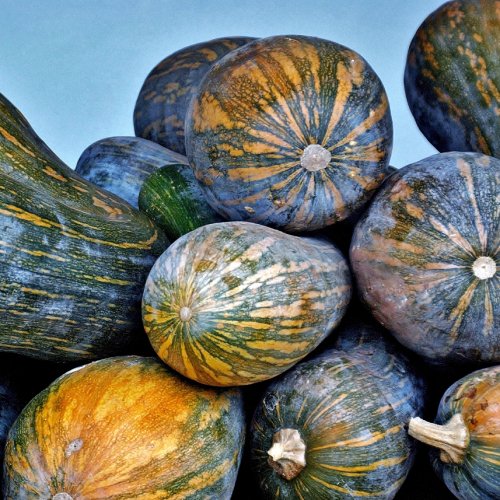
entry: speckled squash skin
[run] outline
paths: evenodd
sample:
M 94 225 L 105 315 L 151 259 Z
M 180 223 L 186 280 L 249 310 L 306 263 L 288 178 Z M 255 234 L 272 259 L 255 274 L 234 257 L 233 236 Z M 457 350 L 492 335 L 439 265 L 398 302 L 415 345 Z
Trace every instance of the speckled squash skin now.
M 135 137 L 120 136 L 102 139 L 94 143 L 84 150 L 77 163 L 75 172 L 92 183 L 115 194 L 129 203 L 137 209 L 139 192 L 145 179 L 159 168 L 166 165 L 177 164 L 187 165 L 187 160 L 184 156 L 167 149 L 151 141 Z
M 219 386 L 246 385 L 269 379 L 285 371 L 315 348 L 339 322 L 347 307 L 351 295 L 350 276 L 346 261 L 334 246 L 323 241 L 292 236 L 270 228 L 246 222 L 223 222 L 202 227 L 180 238 L 157 260 L 147 280 L 143 298 L 143 324 L 153 347 L 162 360 L 183 375 L 205 384 Z
M 185 154 L 184 135 L 184 124 L 186 112 L 191 99 L 196 93 L 199 83 L 213 64 L 233 50 L 253 40 L 251 37 L 224 37 L 185 47 L 162 60 L 149 74 L 144 82 L 135 105 L 134 116 L 135 135 L 153 141 L 181 154 Z
M 0 351 L 7 351 L 54 361 L 63 361 L 93 359 L 122 352 L 140 331 L 140 299 L 146 277 L 157 255 L 166 248 L 167 242 L 162 232 L 144 215 L 113 195 L 90 184 L 61 162 L 38 137 L 18 110 L 2 96 L 0 96 L 0 282 Z
M 363 350 L 349 344 L 349 352 L 332 349 L 297 365 L 270 385 L 256 411 L 250 428 L 251 456 L 256 476 L 263 498 L 300 499 L 336 499 L 373 497 L 389 499 L 394 497 L 405 479 L 413 461 L 415 444 L 407 434 L 405 427 L 409 419 L 422 410 L 421 386 L 414 386 L 415 377 L 406 361 L 397 354 L 386 350 L 386 344 L 373 338 L 369 350 Z M 295 478 L 285 479 L 271 465 L 269 452 L 275 433 L 285 429 L 297 429 L 305 445 L 305 466 Z M 342 335 L 351 333 L 360 338 L 354 327 Z
M 203 80 L 186 116 L 186 150 L 189 161 L 213 208 L 228 220 L 246 220 L 292 232 L 320 229 L 343 219 L 366 203 L 382 180 L 392 147 L 392 123 L 386 94 L 378 77 L 365 60 L 352 50 L 330 41 L 304 36 L 276 36 L 254 41 L 236 50 L 214 65 Z
M 500 361 L 500 277 L 497 271 L 499 264 L 499 209 L 500 160 L 476 153 L 442 153 L 402 168 L 391 176 L 376 196 L 367 212 L 356 227 L 350 251 L 351 261 L 361 295 L 377 319 L 396 336 L 401 343 L 427 358 L 439 361 L 454 362 L 492 363 Z
M 101 360 L 69 372 L 59 378 L 32 400 L 22 412 L 10 432 L 6 448 L 4 475 L 4 499 L 68 500 L 84 498 L 88 500 L 138 498 L 146 500 L 165 498 L 205 498 L 230 499 L 239 464 L 244 435 L 244 422 L 241 393 L 237 390 L 219 390 L 201 387 L 186 380 L 171 371 L 157 359 L 126 356 Z
M 474 151 L 497 157 L 500 155 L 500 0 L 455 0 L 443 4 L 422 23 L 411 43 L 408 54 L 404 80 L 407 99 L 418 126 L 427 139 L 440 151 Z
M 185 234 L 201 226 L 222 221 L 223 220 L 211 207 L 206 201 L 204 195 L 189 166 L 181 164 L 173 164 L 159 169 L 148 177 L 144 182 L 139 194 L 139 208 L 164 231 L 170 241 L 174 241 Z

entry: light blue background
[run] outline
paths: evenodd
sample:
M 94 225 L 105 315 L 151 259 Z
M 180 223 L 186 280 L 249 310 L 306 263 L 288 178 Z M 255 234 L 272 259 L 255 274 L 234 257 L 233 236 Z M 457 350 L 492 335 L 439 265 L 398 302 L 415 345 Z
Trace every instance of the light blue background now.
M 83 150 L 94 141 L 114 135 L 133 135 L 133 108 L 140 88 L 149 71 L 163 58 L 182 47 L 221 36 L 240 35 L 263 37 L 278 34 L 305 34 L 333 40 L 356 50 L 369 62 L 382 79 L 388 93 L 395 129 L 394 146 L 391 164 L 400 167 L 435 153 L 434 149 L 419 132 L 409 111 L 404 94 L 403 77 L 407 48 L 417 28 L 426 16 L 444 2 L 437 0 L 277 0 L 141 0 L 0 0 L 0 91 L 20 109 L 44 141 L 73 169 Z

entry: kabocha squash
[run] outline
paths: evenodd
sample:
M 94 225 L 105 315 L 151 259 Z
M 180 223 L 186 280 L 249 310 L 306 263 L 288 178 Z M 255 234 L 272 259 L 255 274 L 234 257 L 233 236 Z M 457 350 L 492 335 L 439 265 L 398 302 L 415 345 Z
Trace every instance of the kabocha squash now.
M 4 478 L 4 499 L 28 498 L 62 500 L 80 499 L 169 498 L 206 498 L 229 499 L 234 486 L 244 437 L 244 420 L 241 394 L 237 389 L 224 390 L 201 387 L 175 374 L 156 359 L 127 356 L 100 360 L 65 374 L 34 398 L 22 412 L 10 432 L 6 447 Z
M 186 119 L 186 148 L 188 159 L 213 208 L 228 220 L 247 220 L 293 232 L 319 229 L 343 219 L 363 205 L 382 181 L 392 146 L 392 123 L 386 94 L 378 77 L 365 60 L 352 50 L 330 41 L 304 36 L 277 36 L 254 41 L 234 51 L 212 66 L 200 85 L 198 92 L 192 100 Z
M 319 240 L 291 236 L 270 228 L 246 222 L 224 222 L 202 227 L 180 238 L 157 260 L 147 280 L 143 298 L 143 323 L 153 347 L 161 359 L 183 375 L 205 384 L 220 386 L 245 385 L 272 378 L 290 367 L 314 349 L 339 322 L 346 309 L 350 296 L 350 276 L 345 259 L 333 245 Z
M 423 356 L 438 361 L 461 362 L 500 362 L 500 277 L 497 271 L 499 263 L 499 196 L 500 160 L 476 153 L 442 153 L 400 169 L 389 178 L 371 204 L 369 209 L 356 227 L 350 251 L 351 261 L 362 296 L 377 319 L 393 333 L 400 342 Z
M 405 427 L 409 419 L 421 411 L 420 389 L 413 386 L 412 379 L 407 377 L 409 368 L 403 360 L 398 360 L 396 354 L 387 354 L 384 366 L 380 363 L 382 356 L 373 364 L 368 354 L 360 352 L 348 352 L 332 349 L 297 365 L 270 385 L 256 410 L 250 429 L 250 453 L 256 477 L 264 498 L 301 499 L 321 499 L 366 497 L 393 498 L 404 481 L 413 461 L 415 444 L 408 436 Z M 384 344 L 374 351 L 384 352 Z
M 189 232 L 204 225 L 222 221 L 221 217 L 216 213 L 206 201 L 203 193 L 190 167 L 182 164 L 175 164 L 161 168 L 149 176 L 144 182 L 139 194 L 139 208 L 143 211 L 164 231 L 168 238 L 172 241 Z
M 431 457 L 434 468 L 453 494 L 461 500 L 473 500 L 498 499 L 500 495 L 500 365 L 473 372 L 453 384 L 444 394 L 440 404 L 435 425 L 416 418 L 410 421 L 409 432 L 413 437 L 434 447 Z
M 500 157 L 500 10 L 496 0 L 455 0 L 444 4 L 434 12 L 422 23 L 411 43 L 408 54 L 404 82 L 409 106 L 421 131 L 439 151 L 474 151 Z
M 169 150 L 153 142 L 141 138 L 122 136 L 124 137 L 111 137 L 97 141 L 84 150 L 78 161 L 75 171 L 85 179 L 100 187 L 109 191 L 124 199 L 134 207 L 138 208 L 138 195 L 144 180 L 159 168 L 171 164 L 187 164 L 187 160 L 184 156 Z
M 0 95 L 0 274 L 0 351 L 9 351 L 44 359 L 63 361 L 97 358 L 123 351 L 140 330 L 140 299 L 146 277 L 155 259 L 168 246 L 165 237 L 145 216 L 118 198 L 86 182 L 60 161 L 38 137 L 18 110 Z
M 186 112 L 191 98 L 196 92 L 199 83 L 213 64 L 231 51 L 254 39 L 249 37 L 224 37 L 200 43 L 186 47 L 170 55 L 160 62 L 148 75 L 140 91 L 134 110 L 134 125 L 136 135 L 160 144 L 174 151 L 185 154 L 184 135 L 184 124 Z

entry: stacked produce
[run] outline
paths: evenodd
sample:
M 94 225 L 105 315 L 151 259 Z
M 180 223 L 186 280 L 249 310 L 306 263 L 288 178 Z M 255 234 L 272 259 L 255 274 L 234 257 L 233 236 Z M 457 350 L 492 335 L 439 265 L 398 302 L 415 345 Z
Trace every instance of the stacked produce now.
M 12 376 L 0 377 L 0 464 L 4 456 L 2 492 L 5 499 L 234 498 L 321 499 L 363 497 L 394 498 L 418 471 L 417 440 L 430 445 L 432 466 L 454 496 L 465 499 L 500 498 L 500 378 L 500 281 L 498 276 L 500 232 L 499 86 L 500 12 L 496 1 L 461 0 L 445 4 L 422 24 L 410 47 L 405 78 L 407 95 L 418 124 L 442 152 L 397 170 L 389 166 L 392 143 L 392 123 L 387 95 L 377 74 L 359 54 L 335 42 L 307 36 L 229 37 L 192 45 L 164 59 L 146 78 L 133 112 L 137 137 L 112 137 L 96 142 L 83 152 L 74 173 L 53 154 L 8 100 L 0 98 L 0 308 L 0 351 L 16 354 L 20 367 L 30 357 L 59 363 L 59 377 L 30 401 L 10 383 Z M 433 406 L 448 386 L 433 424 Z

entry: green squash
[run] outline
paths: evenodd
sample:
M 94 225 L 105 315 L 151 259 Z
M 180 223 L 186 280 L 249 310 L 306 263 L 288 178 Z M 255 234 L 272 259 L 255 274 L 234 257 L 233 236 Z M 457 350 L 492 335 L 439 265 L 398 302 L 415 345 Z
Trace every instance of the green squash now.
M 455 382 L 442 397 L 434 425 L 416 417 L 410 421 L 409 432 L 412 437 L 434 447 L 430 457 L 435 470 L 456 498 L 463 500 L 492 500 L 500 498 L 500 365 L 476 371 Z
M 153 225 L 146 216 L 115 196 L 92 185 L 73 172 L 40 140 L 26 120 L 12 104 L 0 95 L 0 226 L 2 230 L 0 246 L 0 350 L 56 361 L 93 359 L 124 351 L 140 331 L 140 300 L 146 277 L 157 256 L 165 249 L 168 243 L 162 232 Z
M 251 42 L 227 55 L 208 71 L 192 101 L 186 117 L 186 155 L 212 207 L 227 220 L 245 220 L 292 232 L 310 231 L 323 228 L 344 219 L 366 203 L 383 180 L 392 147 L 392 123 L 387 97 L 381 82 L 369 64 L 357 53 L 339 44 L 318 38 L 294 35 L 271 37 Z
M 143 298 L 143 323 L 152 345 L 159 357 L 184 376 L 205 384 L 219 386 L 247 385 L 271 378 L 285 371 L 315 348 L 339 322 L 347 307 L 351 295 L 350 275 L 346 261 L 333 245 L 316 239 L 292 236 L 270 228 L 246 222 L 224 222 L 204 226 L 178 239 L 155 263 L 147 280 Z
M 126 356 L 100 360 L 67 372 L 34 398 L 20 414 L 9 434 L 5 452 L 4 499 L 91 500 L 210 498 L 230 500 L 239 465 L 244 436 L 244 420 L 242 398 L 238 389 L 224 390 L 201 387 L 173 373 L 157 359 L 134 356 Z
M 410 108 L 421 131 L 439 151 L 475 151 L 500 158 L 500 11 L 497 0 L 456 0 L 445 3 L 425 19 L 413 38 L 409 49 L 404 79 L 406 94 Z

